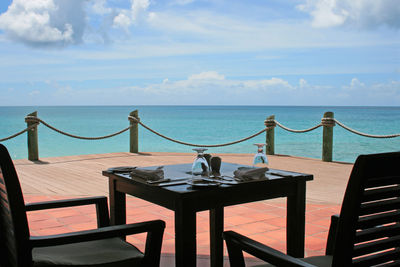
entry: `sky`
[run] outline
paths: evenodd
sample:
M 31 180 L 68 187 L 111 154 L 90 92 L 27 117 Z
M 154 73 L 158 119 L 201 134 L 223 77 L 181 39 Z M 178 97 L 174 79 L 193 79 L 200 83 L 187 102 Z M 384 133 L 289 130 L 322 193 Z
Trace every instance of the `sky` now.
M 83 105 L 237 105 L 400 106 L 400 0 L 157 0 L 0 0 L 0 106 Z

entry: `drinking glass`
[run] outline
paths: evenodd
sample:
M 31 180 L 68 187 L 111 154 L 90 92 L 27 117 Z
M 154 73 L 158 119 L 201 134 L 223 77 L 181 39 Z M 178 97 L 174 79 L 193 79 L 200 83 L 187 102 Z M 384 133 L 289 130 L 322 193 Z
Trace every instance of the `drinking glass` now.
M 197 155 L 193 163 L 192 168 L 192 177 L 196 176 L 194 175 L 199 175 L 208 176 L 208 174 L 209 166 L 207 161 L 204 156 L 204 151 L 208 150 L 205 148 L 194 148 L 193 150 L 197 152 Z
M 253 159 L 253 166 L 256 167 L 264 167 L 268 165 L 268 160 L 266 155 L 263 150 L 263 147 L 266 145 L 262 143 L 257 143 L 253 145 L 255 145 L 259 148 L 257 148 L 257 152 L 255 155 Z

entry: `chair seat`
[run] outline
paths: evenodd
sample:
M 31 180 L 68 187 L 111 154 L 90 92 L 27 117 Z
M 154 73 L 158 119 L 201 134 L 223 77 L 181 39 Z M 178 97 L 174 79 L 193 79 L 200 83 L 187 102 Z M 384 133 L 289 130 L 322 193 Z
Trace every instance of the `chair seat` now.
M 131 266 L 134 264 L 138 264 L 143 258 L 143 253 L 139 251 L 136 247 L 126 242 L 119 238 L 109 238 L 111 239 L 106 239 L 55 246 L 51 247 L 35 248 L 32 250 L 34 267 L 55 266 L 67 267 L 76 266 L 101 267 L 112 267 Z
M 314 256 L 301 259 L 303 261 L 316 266 L 319 267 L 330 267 L 332 263 L 332 256 L 328 255 L 327 256 L 323 255 L 325 256 Z M 269 264 L 265 264 L 263 265 L 258 265 L 253 267 L 273 267 L 274 265 Z

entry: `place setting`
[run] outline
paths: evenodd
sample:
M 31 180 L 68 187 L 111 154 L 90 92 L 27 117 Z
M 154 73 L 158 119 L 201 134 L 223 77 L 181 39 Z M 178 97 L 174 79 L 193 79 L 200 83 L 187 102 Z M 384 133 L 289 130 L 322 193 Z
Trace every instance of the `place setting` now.
M 192 189 L 201 189 L 217 187 L 224 185 L 237 185 L 243 183 L 254 182 L 285 177 L 293 177 L 295 173 L 284 171 L 268 169 L 268 159 L 263 149 L 266 144 L 256 143 L 257 151 L 253 158 L 252 166 L 238 166 L 235 170 L 229 171 L 229 176 L 225 173 L 221 173 L 222 159 L 218 156 L 213 156 L 204 152 L 208 150 L 207 148 L 193 148 L 196 153 L 195 159 L 191 165 L 191 170 L 182 173 L 182 177 L 173 176 L 165 177 L 164 166 L 150 167 L 124 166 L 109 168 L 108 171 L 128 177 L 133 180 L 153 186 L 164 187 L 188 184 Z
M 258 147 L 257 153 L 254 157 L 252 167 L 239 167 L 234 171 L 232 176 L 225 175 L 221 174 L 221 167 L 222 161 L 220 157 L 216 156 L 215 157 L 209 154 L 203 154 L 208 149 L 204 148 L 194 148 L 193 150 L 197 152 L 196 157 L 192 165 L 192 170 L 191 172 L 192 178 L 186 182 L 194 188 L 200 188 L 217 187 L 223 184 L 230 185 L 236 185 L 240 183 L 252 181 L 267 180 L 266 173 L 269 169 L 269 168 L 265 166 L 268 162 L 266 156 L 263 152 L 262 147 L 265 144 L 256 144 Z

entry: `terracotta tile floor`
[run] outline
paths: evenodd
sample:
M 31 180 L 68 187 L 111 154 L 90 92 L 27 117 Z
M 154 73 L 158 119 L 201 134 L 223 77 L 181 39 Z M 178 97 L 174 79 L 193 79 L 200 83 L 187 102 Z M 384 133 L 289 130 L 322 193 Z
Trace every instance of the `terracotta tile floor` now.
M 282 251 L 286 249 L 285 239 L 286 235 L 285 226 L 286 203 L 284 199 L 269 201 L 264 201 L 229 207 L 225 207 L 225 230 L 233 230 L 243 234 Z M 69 208 L 29 212 L 28 219 L 32 235 L 40 235 L 53 234 L 96 228 L 95 206 L 84 206 L 79 208 L 67 209 Z M 164 208 L 136 198 L 127 197 L 127 223 L 156 219 L 163 219 L 166 223 L 166 227 L 162 250 L 163 255 L 162 266 L 172 266 L 174 250 L 174 227 L 173 212 Z M 339 213 L 340 205 L 307 204 L 306 213 L 306 237 L 305 252 L 306 256 L 319 255 L 324 254 L 328 229 L 331 215 Z M 197 252 L 199 256 L 199 266 L 208 266 L 209 244 L 208 212 L 200 212 L 197 216 Z M 25 195 L 26 203 L 33 202 L 68 198 L 70 197 Z M 128 237 L 128 240 L 142 249 L 145 238 L 143 234 Z M 249 259 L 250 265 L 253 260 Z

